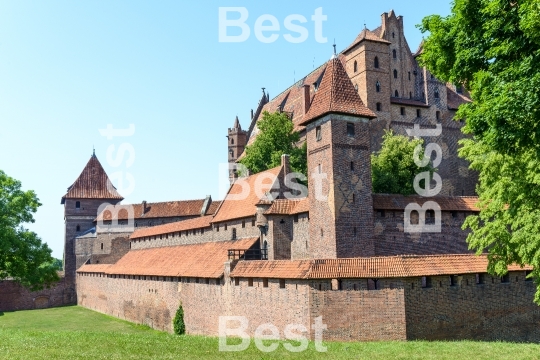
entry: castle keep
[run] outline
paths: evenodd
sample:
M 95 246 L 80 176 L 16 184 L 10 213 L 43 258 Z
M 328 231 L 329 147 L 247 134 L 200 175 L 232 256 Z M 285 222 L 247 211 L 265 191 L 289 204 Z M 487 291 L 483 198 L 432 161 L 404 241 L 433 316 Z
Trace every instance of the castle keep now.
M 487 257 L 470 254 L 461 225 L 467 215 L 478 212 L 474 190 L 476 178 L 457 155 L 457 142 L 461 137 L 461 122 L 452 120 L 458 106 L 469 100 L 459 87 L 442 83 L 416 62 L 417 53 L 411 53 L 403 33 L 403 19 L 392 12 L 382 14 L 382 26 L 372 31 L 364 29 L 349 47 L 271 100 L 265 90 L 247 130 L 243 130 L 237 117 L 228 132 L 228 160 L 234 164 L 258 134 L 257 123 L 265 110 L 286 112 L 308 146 L 308 196 L 295 197 L 288 186 L 289 158 L 284 154 L 278 167 L 241 179 L 231 170 L 231 187 L 222 202 L 207 197 L 197 200 L 133 204 L 121 209 L 112 207 L 123 199 L 113 187 L 95 155 L 61 201 L 65 208 L 66 234 L 64 287 L 72 288 L 78 305 L 161 330 L 172 331 L 172 318 L 181 302 L 184 310 L 187 333 L 217 336 L 220 316 L 245 316 L 249 321 L 249 335 L 261 324 L 272 323 L 282 331 L 287 324 L 303 324 L 308 330 L 307 336 L 312 338 L 315 319 L 321 316 L 327 328 L 323 334 L 325 340 L 364 340 L 457 339 L 539 341 L 539 307 L 533 303 L 535 284 L 526 277 L 531 269 L 510 265 L 508 275 L 500 278 L 487 274 Z M 432 198 L 372 193 L 370 154 L 380 148 L 384 130 L 391 129 L 402 135 L 416 124 L 430 130 L 442 126 L 442 135 L 425 139 L 443 148 L 443 161 L 438 171 L 444 182 L 442 193 Z M 423 204 L 434 200 L 441 208 L 441 233 L 405 233 L 404 211 L 409 203 Z M 428 213 L 426 224 L 436 220 Z M 412 214 L 412 222 L 418 222 L 418 213 Z

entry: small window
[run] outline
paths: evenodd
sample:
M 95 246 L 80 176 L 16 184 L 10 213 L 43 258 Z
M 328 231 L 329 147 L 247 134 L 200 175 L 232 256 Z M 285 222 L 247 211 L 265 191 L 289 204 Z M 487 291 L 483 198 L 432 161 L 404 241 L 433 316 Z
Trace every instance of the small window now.
M 395 49 L 391 52 L 393 53 L 393 58 L 396 59 L 397 57 L 397 53 Z
M 253 278 L 249 278 L 248 281 L 248 285 L 249 287 L 253 287 Z
M 392 38 L 395 38 L 395 34 L 396 33 L 392 32 Z
M 210 284 L 210 279 L 208 278 L 206 278 L 205 281 L 206 284 Z
M 280 279 L 279 282 L 280 288 L 284 289 L 285 287 L 285 279 Z
M 434 79 L 434 75 L 432 74 L 430 75 L 431 79 Z
M 76 201 L 75 206 L 76 209 L 80 209 L 80 201 Z
M 418 109 L 417 108 L 416 113 L 417 118 L 420 118 L 421 116 L 421 111 L 422 110 Z
M 354 205 L 355 201 L 355 195 L 353 192 L 352 197 L 352 202 Z
M 316 129 L 316 141 L 320 141 L 322 138 L 321 130 L 321 126 L 317 126 Z
M 234 144 L 234 138 L 231 138 L 231 144 L 235 145 Z
M 354 137 L 355 133 L 355 130 L 354 123 L 347 123 L 347 135 L 350 137 Z
M 458 216 L 458 212 L 456 211 L 452 211 L 451 214 L 453 218 L 457 218 Z
M 358 69 L 357 61 L 354 61 L 354 72 L 356 73 Z
M 293 219 L 294 222 L 297 223 L 299 219 L 299 218 L 298 214 L 294 214 Z
M 376 83 L 376 92 L 380 92 L 380 83 L 378 80 Z
M 256 220 L 254 219 L 252 219 L 251 224 L 252 227 L 254 227 L 256 223 Z
M 324 232 L 322 228 L 320 230 L 321 237 L 324 236 Z
M 408 75 L 408 79 L 410 82 L 411 78 L 411 73 L 409 70 Z
M 357 234 L 357 228 L 355 227 L 353 227 L 353 235 L 356 236 Z
M 374 62 L 374 68 L 379 68 L 379 61 L 378 57 L 375 57 Z
M 376 110 L 378 111 L 382 111 L 382 106 L 380 102 L 379 102 L 377 103 L 376 104 Z
M 220 226 L 219 224 L 216 224 L 216 232 L 219 232 Z M 181 237 L 181 232 L 180 235 Z
M 413 98 L 412 93 L 413 92 L 409 92 L 409 98 L 412 99 Z
M 439 121 L 440 121 L 440 111 L 436 111 L 436 120 Z
M 343 290 L 343 283 L 341 279 L 338 279 L 337 282 L 337 286 L 339 291 Z
M 245 228 L 245 220 L 242 220 L 242 228 Z
M 398 71 L 395 69 L 394 68 L 393 74 L 395 79 L 399 78 L 398 77 Z
M 431 288 L 432 286 L 432 281 L 431 277 L 427 277 L 425 276 L 421 278 L 422 282 L 422 288 Z
M 221 285 L 221 280 L 220 279 L 216 279 L 215 282 L 216 285 Z
M 479 285 L 486 283 L 485 282 L 485 274 L 481 273 L 477 273 L 479 274 L 476 274 L 476 284 Z
M 456 92 L 460 94 L 463 92 L 462 86 L 461 85 L 457 85 L 456 88 Z
M 379 280 L 377 279 L 369 279 L 368 278 L 367 283 L 368 290 L 379 290 L 380 288 Z
M 227 225 L 225 222 L 224 227 L 225 232 L 227 229 Z
M 235 286 L 239 286 L 240 282 L 240 279 L 239 278 L 235 278 Z
M 233 228 L 232 231 L 232 240 L 236 240 L 236 228 Z
M 400 112 L 401 116 L 405 116 L 405 107 L 401 107 L 400 110 Z
M 263 287 L 268 288 L 268 279 L 264 279 L 262 280 L 263 284 Z
M 350 164 L 350 170 L 353 171 L 354 171 L 354 161 L 351 161 Z
M 506 274 L 501 277 L 501 283 L 509 283 L 510 281 L 510 277 L 509 273 Z
M 434 97 L 438 99 L 439 97 L 439 90 L 437 89 L 435 89 L 434 93 Z
M 378 216 L 382 218 L 386 217 L 385 216 L 385 210 L 379 210 L 378 212 Z
M 398 90 L 395 90 L 395 97 L 398 98 L 399 97 L 399 93 Z
M 80 230 L 80 225 L 77 225 L 76 227 L 76 231 L 79 232 Z
M 100 248 L 101 246 L 101 250 L 105 249 L 104 248 L 104 244 L 102 242 Z
M 451 276 L 450 277 L 450 286 L 457 286 L 458 284 L 458 279 L 457 275 L 453 275 Z

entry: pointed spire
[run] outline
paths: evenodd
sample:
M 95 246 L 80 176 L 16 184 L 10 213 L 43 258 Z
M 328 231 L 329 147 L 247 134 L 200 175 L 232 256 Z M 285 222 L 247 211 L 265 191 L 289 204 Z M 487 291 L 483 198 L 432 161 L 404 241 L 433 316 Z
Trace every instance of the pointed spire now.
M 315 94 L 308 112 L 305 116 L 303 120 L 299 125 L 305 125 L 329 113 L 333 113 L 353 115 L 375 119 L 376 115 L 364 105 L 345 70 L 341 61 L 337 57 L 332 59 L 328 62 L 322 79 L 317 92 Z
M 96 157 L 95 152 L 95 148 L 93 145 L 93 153 L 92 157 L 96 158 L 94 157 Z
M 241 127 L 239 121 L 238 116 L 236 116 L 233 126 L 233 129 L 241 130 Z
M 337 56 L 336 45 L 335 40 L 334 38 L 333 50 L 333 54 L 331 58 L 332 59 L 336 58 Z
M 105 200 L 110 199 L 115 199 L 122 200 L 123 198 L 112 184 L 105 171 L 96 156 L 95 157 L 95 151 L 77 179 L 68 189 L 67 193 L 62 198 L 61 202 L 63 205 L 66 199 L 101 199 Z

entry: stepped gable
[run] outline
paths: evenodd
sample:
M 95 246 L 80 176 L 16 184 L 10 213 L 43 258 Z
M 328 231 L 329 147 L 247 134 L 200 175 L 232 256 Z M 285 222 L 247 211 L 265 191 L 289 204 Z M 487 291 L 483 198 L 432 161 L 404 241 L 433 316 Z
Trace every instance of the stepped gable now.
M 217 213 L 212 221 L 214 223 L 243 218 L 252 217 L 256 215 L 256 206 L 260 199 L 266 192 L 271 191 L 273 184 L 270 183 L 270 179 L 277 179 L 282 171 L 282 165 L 257 174 L 252 175 L 246 178 L 241 178 L 235 181 L 229 190 L 227 195 L 218 209 Z M 280 191 L 276 187 L 273 191 Z M 248 189 L 243 193 L 244 189 Z
M 65 199 L 117 199 L 122 200 L 123 198 L 112 184 L 105 171 L 94 153 L 77 179 L 68 189 L 66 194 L 62 197 L 61 204 L 65 204 Z
M 366 28 L 362 30 L 355 40 L 344 50 L 343 49 L 343 53 L 345 53 L 363 41 L 370 41 L 383 43 L 387 44 L 391 44 L 392 43 L 380 37 L 381 30 L 381 26 L 374 31 L 371 31 Z
M 107 266 L 99 264 L 87 264 L 76 270 L 80 273 L 101 273 L 113 275 L 171 276 L 178 277 L 221 278 L 224 274 L 224 264 L 228 259 L 228 250 L 249 250 L 259 241 L 258 237 L 230 241 L 212 242 L 197 244 L 135 250 L 131 250 L 115 264 Z
M 255 278 L 319 279 L 374 278 L 392 278 L 449 275 L 457 275 L 487 272 L 488 260 L 486 255 L 459 254 L 453 255 L 401 256 L 356 258 L 327 259 L 285 261 L 240 261 L 231 273 L 231 277 Z M 531 270 L 532 266 L 509 265 L 508 271 Z
M 325 115 L 331 113 L 354 115 L 370 118 L 375 118 L 376 116 L 371 110 L 365 107 L 346 72 L 341 61 L 336 56 L 327 63 L 327 67 L 318 90 L 314 96 L 309 110 L 300 124 L 304 126 L 312 121 Z
M 168 234 L 187 230 L 207 228 L 211 226 L 211 223 L 213 216 L 209 215 L 210 216 L 205 216 L 166 224 L 139 229 L 134 232 L 130 235 L 130 239 L 134 239 L 152 236 Z
M 143 219 L 160 218 L 177 217 L 200 216 L 205 199 L 199 199 L 195 200 L 174 201 L 153 203 L 143 203 L 127 205 L 122 206 L 132 206 L 134 213 L 134 219 Z M 105 208 L 97 217 L 95 221 L 108 221 L 112 220 L 112 213 Z M 212 202 L 206 214 L 207 215 L 212 215 L 220 204 L 220 200 L 216 202 Z M 117 220 L 126 220 L 128 217 L 128 211 L 124 209 L 119 210 Z
M 407 205 L 411 203 L 416 203 L 421 206 L 428 201 L 433 201 L 437 203 L 443 211 L 456 211 L 479 212 L 480 210 L 477 206 L 479 199 L 475 196 L 446 196 L 424 197 L 413 195 L 407 196 L 396 194 L 373 194 L 372 196 L 374 209 L 381 210 L 404 210 Z

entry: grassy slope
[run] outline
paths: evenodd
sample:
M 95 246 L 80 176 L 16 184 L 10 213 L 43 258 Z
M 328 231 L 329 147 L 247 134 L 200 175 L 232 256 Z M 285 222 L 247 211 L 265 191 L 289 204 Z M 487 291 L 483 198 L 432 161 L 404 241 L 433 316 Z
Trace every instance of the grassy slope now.
M 79 307 L 64 307 L 51 309 L 5 313 L 0 318 L 0 359 L 179 359 L 197 359 L 201 358 L 220 359 L 264 359 L 268 358 L 291 359 L 310 359 L 314 358 L 335 359 L 466 359 L 540 359 L 540 346 L 532 344 L 489 343 L 473 342 L 390 342 L 368 343 L 329 343 L 327 353 L 317 353 L 311 343 L 308 350 L 302 353 L 288 353 L 281 345 L 277 351 L 267 354 L 261 352 L 252 345 L 245 352 L 223 353 L 218 352 L 218 342 L 216 338 L 189 336 L 180 337 L 152 330 L 146 327 L 135 325 Z

